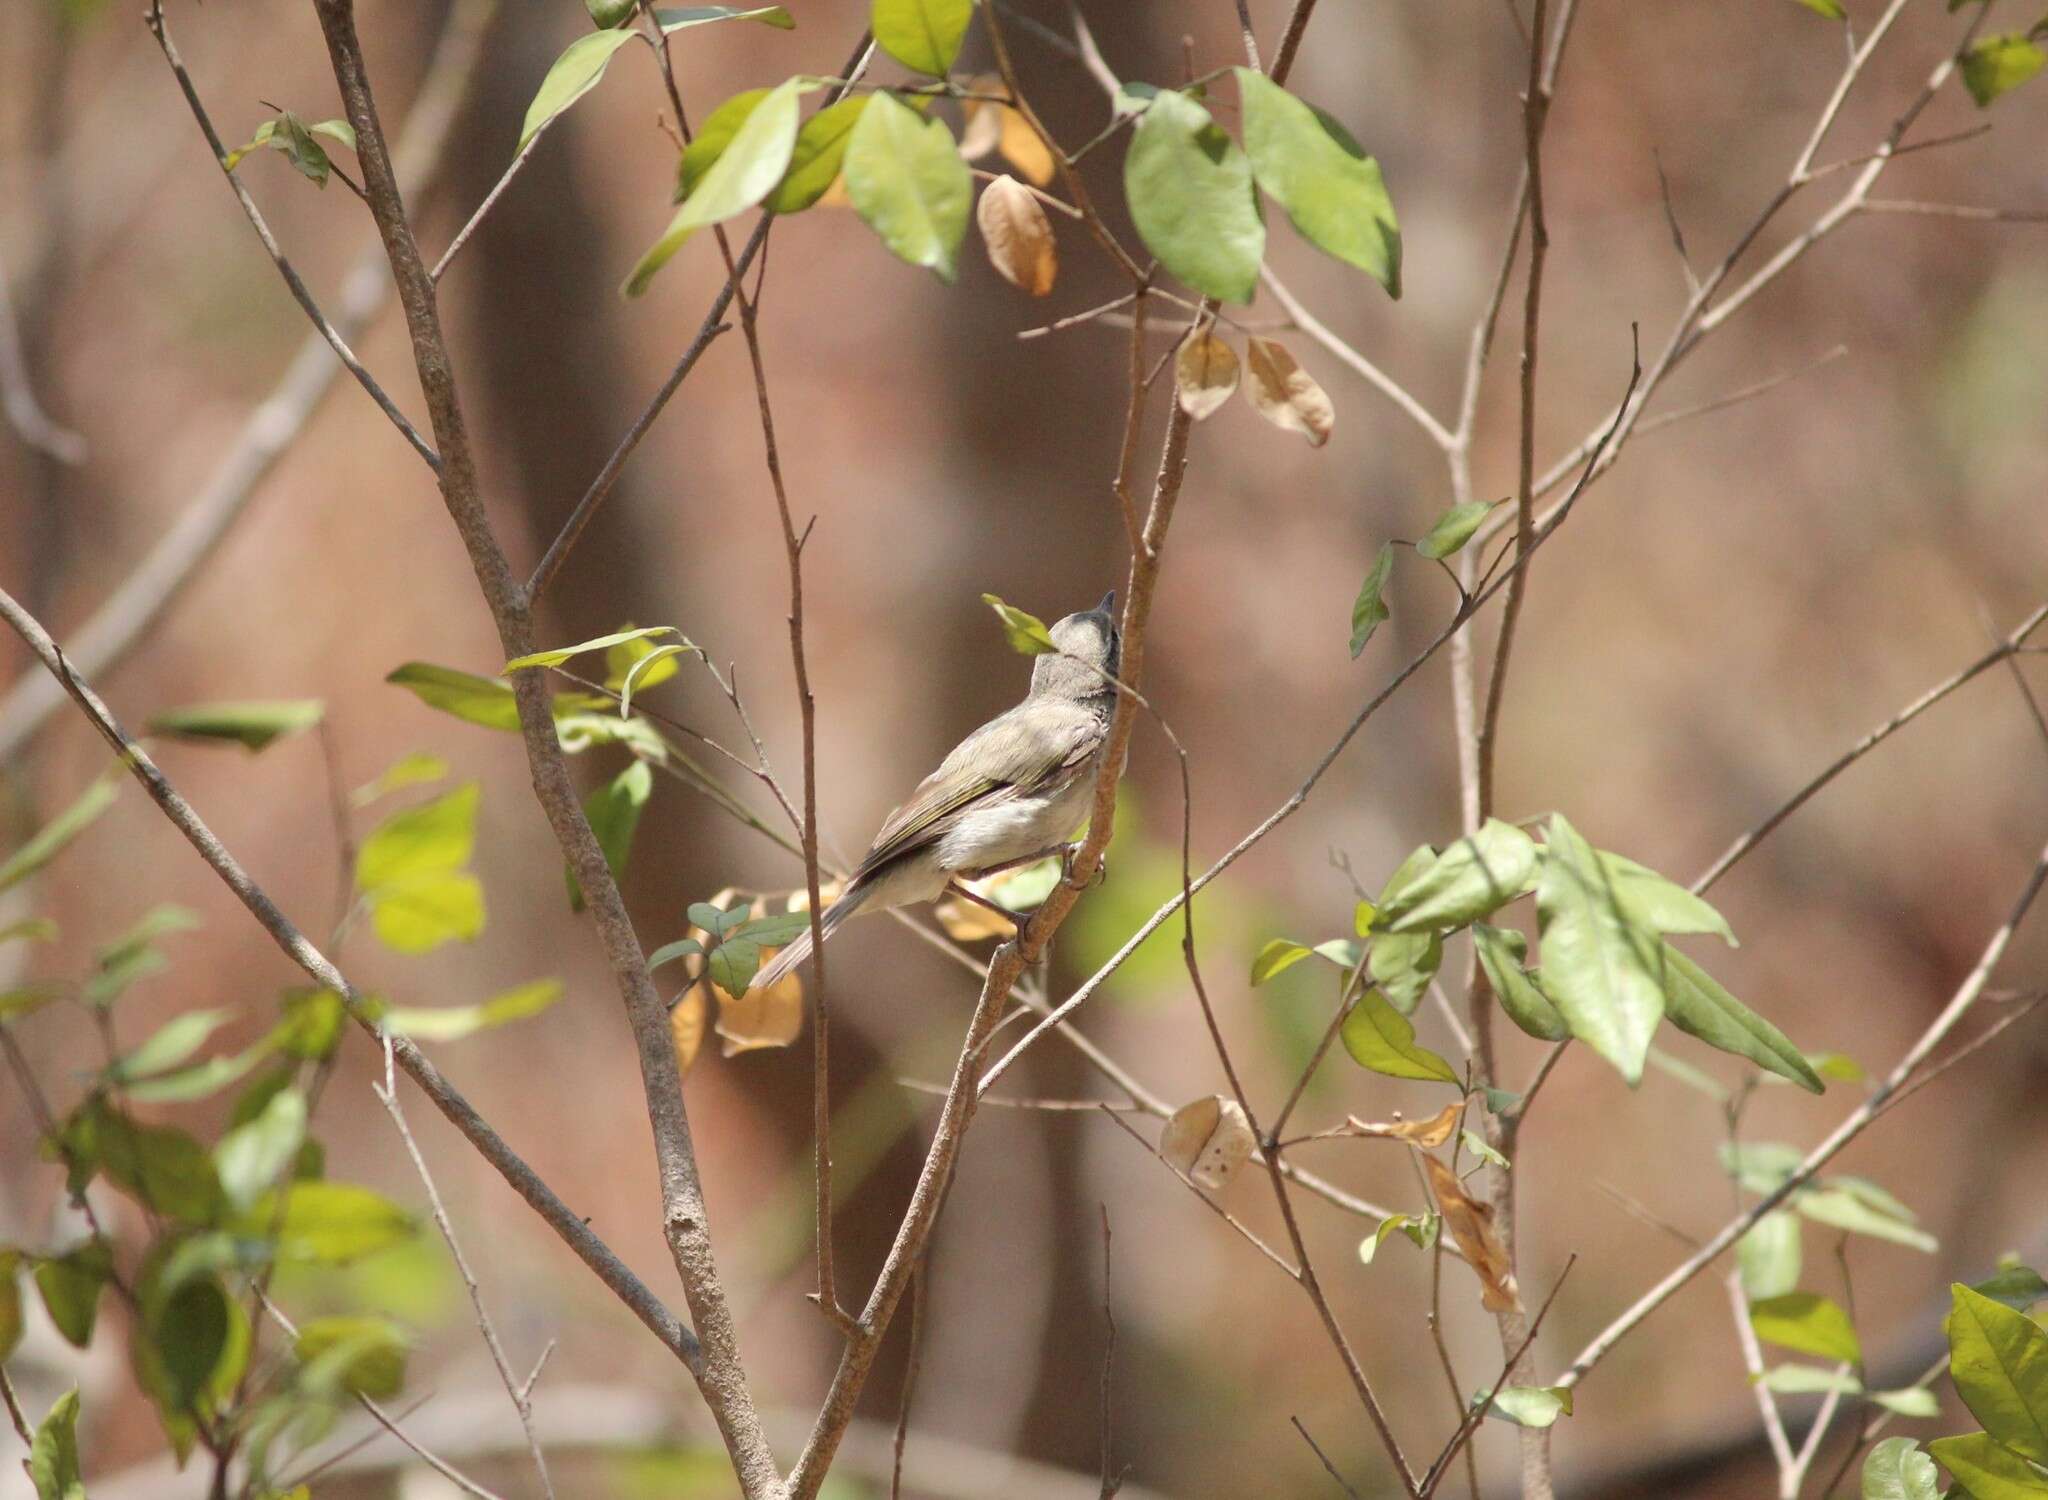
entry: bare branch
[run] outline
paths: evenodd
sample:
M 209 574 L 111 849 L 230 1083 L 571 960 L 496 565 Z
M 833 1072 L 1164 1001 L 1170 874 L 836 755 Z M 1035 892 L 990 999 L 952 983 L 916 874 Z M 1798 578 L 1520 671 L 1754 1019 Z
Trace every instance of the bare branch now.
M 61 463 L 75 467 L 84 463 L 88 451 L 82 435 L 59 424 L 45 412 L 36 396 L 21 337 L 4 265 L 0 265 L 0 409 L 23 442 Z
M 406 440 L 432 469 L 440 469 L 440 457 L 355 355 L 340 331 L 329 321 L 286 256 L 240 177 L 228 167 L 226 150 L 169 35 L 160 0 L 152 0 L 146 19 L 228 184 L 291 293 L 322 337 Z

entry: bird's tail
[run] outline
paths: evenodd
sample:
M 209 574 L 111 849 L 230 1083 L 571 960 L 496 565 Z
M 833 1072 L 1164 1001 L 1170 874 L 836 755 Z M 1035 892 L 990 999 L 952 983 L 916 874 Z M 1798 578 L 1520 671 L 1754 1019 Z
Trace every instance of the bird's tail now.
M 810 956 L 813 946 L 812 930 L 808 926 L 779 951 L 771 962 L 759 969 L 747 988 L 749 993 L 772 986 L 792 972 Z M 823 912 L 820 926 L 826 939 L 863 905 L 869 892 L 865 884 L 852 886 Z

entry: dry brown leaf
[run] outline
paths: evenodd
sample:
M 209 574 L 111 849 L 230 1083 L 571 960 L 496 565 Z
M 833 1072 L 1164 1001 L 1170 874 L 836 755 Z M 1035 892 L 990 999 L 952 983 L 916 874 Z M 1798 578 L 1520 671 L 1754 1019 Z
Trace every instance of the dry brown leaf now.
M 801 1034 L 803 1023 L 803 992 L 800 972 L 794 971 L 767 989 L 755 989 L 735 998 L 714 983 L 709 985 L 718 1002 L 719 1014 L 715 1029 L 722 1041 L 722 1056 L 730 1057 L 747 1051 L 788 1046 Z M 778 950 L 763 947 L 761 954 L 764 967 Z
M 1455 1130 L 1463 1108 L 1462 1103 L 1452 1103 L 1430 1119 L 1417 1121 L 1367 1122 L 1351 1116 L 1348 1121 L 1348 1133 L 1364 1136 L 1400 1139 L 1425 1148 L 1433 1148 L 1444 1143 Z
M 1200 421 L 1213 414 L 1238 387 L 1240 376 L 1239 360 L 1232 348 L 1210 329 L 1191 329 L 1181 344 L 1175 358 L 1176 391 L 1180 406 L 1193 420 Z
M 693 983 L 670 1012 L 670 1025 L 679 1071 L 686 1075 L 701 1049 L 706 1027 L 706 1002 L 702 985 Z
M 1004 132 L 1003 114 L 1007 107 L 970 99 L 963 102 L 963 126 L 958 145 L 958 153 L 967 162 L 977 161 L 999 148 Z
M 1253 336 L 1248 339 L 1247 361 L 1250 374 L 1245 386 L 1246 396 L 1265 419 L 1284 429 L 1303 434 L 1313 447 L 1321 447 L 1327 442 L 1334 424 L 1334 408 L 1321 386 L 1301 368 L 1289 350 L 1277 341 Z
M 1021 112 L 1008 105 L 1000 105 L 994 111 L 999 119 L 999 150 L 1006 161 L 1015 168 L 1034 186 L 1045 187 L 1054 176 L 1055 164 L 1045 143 Z
M 1052 229 L 1043 209 L 1029 189 L 1015 179 L 1004 174 L 989 182 L 981 192 L 976 216 L 992 265 L 1004 279 L 1034 296 L 1046 296 L 1052 290 L 1057 273 L 1057 252 Z
M 827 879 L 820 882 L 820 899 L 828 909 L 843 892 L 844 880 Z M 809 908 L 809 896 L 807 888 L 799 887 L 788 896 L 785 907 L 786 912 L 807 912 Z M 763 910 L 755 915 L 766 915 L 765 904 Z
M 1491 1207 L 1469 1197 L 1456 1175 L 1435 1156 L 1425 1154 L 1423 1160 L 1446 1227 L 1481 1281 L 1483 1307 L 1496 1312 L 1516 1310 L 1522 1305 L 1507 1254 L 1494 1228 Z
M 1241 1106 L 1236 1101 L 1208 1095 L 1181 1108 L 1167 1122 L 1159 1143 L 1159 1154 L 1172 1166 L 1200 1186 L 1217 1190 L 1227 1186 L 1253 1154 L 1257 1142 Z
M 933 906 L 933 914 L 945 932 L 958 942 L 975 942 L 994 938 L 1005 939 L 1014 935 L 1017 929 L 1014 923 L 986 906 L 955 896 L 948 896 Z

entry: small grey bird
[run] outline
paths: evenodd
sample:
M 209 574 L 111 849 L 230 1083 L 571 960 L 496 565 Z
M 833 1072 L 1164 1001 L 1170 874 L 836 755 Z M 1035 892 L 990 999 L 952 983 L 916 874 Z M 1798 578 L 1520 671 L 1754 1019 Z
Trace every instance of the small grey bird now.
M 886 820 L 842 896 L 822 913 L 821 928 L 826 937 L 859 913 L 937 899 L 956 876 L 970 878 L 1057 852 L 1089 813 L 1114 708 L 1120 647 L 1113 590 L 1094 609 L 1069 615 L 1050 628 L 1058 653 L 1037 656 L 1025 701 L 969 734 Z M 750 990 L 775 984 L 810 955 L 813 937 L 807 928 L 757 973 Z

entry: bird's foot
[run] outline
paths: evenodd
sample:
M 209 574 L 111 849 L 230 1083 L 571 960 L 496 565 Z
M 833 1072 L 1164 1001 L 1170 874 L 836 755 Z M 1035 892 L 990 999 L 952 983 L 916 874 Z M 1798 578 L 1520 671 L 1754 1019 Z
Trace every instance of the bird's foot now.
M 1029 917 L 1030 913 L 1021 913 L 1008 908 L 993 900 L 978 893 L 957 880 L 949 882 L 946 888 L 946 893 L 981 906 L 1003 917 L 1021 929 Z
M 1075 862 L 1083 846 L 1083 840 L 1075 840 L 1061 846 L 1059 852 L 1062 862 L 1062 877 L 1065 882 L 1072 884 Z M 1096 867 L 1088 883 L 1088 889 L 1099 885 L 1106 879 L 1107 867 L 1107 856 L 1105 850 L 1097 859 Z

